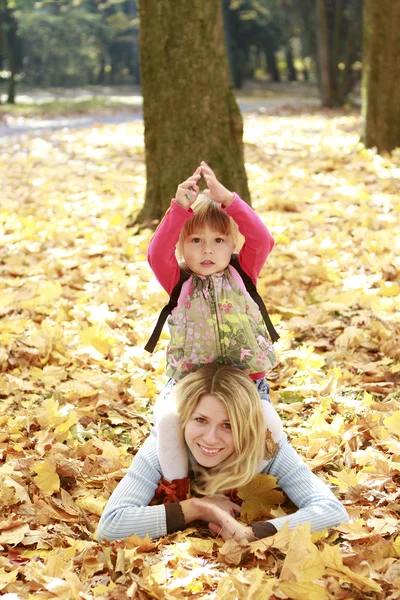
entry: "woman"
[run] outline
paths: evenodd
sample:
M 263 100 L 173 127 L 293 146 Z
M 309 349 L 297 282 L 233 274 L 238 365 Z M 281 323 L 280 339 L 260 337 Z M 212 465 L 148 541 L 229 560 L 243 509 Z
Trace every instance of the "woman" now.
M 238 541 L 243 538 L 254 539 L 274 535 L 288 520 L 290 528 L 310 520 L 312 530 L 321 530 L 348 520 L 347 512 L 326 485 L 313 474 L 283 436 L 273 457 L 266 455 L 265 425 L 261 402 L 255 385 L 244 373 L 233 367 L 210 364 L 187 376 L 174 387 L 174 395 L 189 456 L 191 489 L 197 496 L 168 504 L 150 505 L 163 477 L 157 452 L 157 441 L 154 429 L 137 454 L 127 473 L 115 489 L 106 506 L 100 521 L 97 534 L 99 540 L 112 540 L 125 538 L 133 534 L 143 537 L 147 534 L 153 539 L 183 529 L 194 521 L 201 520 L 207 523 L 211 531 L 219 534 L 225 539 L 234 538 Z M 240 510 L 224 493 L 247 484 L 258 472 L 275 476 L 280 487 L 299 508 L 294 514 L 248 525 L 238 522 L 235 517 Z

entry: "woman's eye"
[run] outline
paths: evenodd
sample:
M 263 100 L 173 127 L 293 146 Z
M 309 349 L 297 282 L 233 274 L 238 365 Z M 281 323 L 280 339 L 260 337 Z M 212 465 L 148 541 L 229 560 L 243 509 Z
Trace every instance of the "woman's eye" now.
M 225 429 L 231 430 L 231 424 L 229 423 L 224 423 L 223 426 Z
M 201 417 L 197 417 L 196 419 L 195 417 L 196 422 L 201 423 L 205 423 L 205 419 Z

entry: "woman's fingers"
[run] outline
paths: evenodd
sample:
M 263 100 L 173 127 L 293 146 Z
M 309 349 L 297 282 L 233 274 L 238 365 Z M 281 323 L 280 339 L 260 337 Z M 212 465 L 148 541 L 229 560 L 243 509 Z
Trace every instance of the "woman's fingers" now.
M 212 522 L 208 523 L 209 530 L 215 533 L 220 534 L 222 530 L 222 527 L 215 523 Z

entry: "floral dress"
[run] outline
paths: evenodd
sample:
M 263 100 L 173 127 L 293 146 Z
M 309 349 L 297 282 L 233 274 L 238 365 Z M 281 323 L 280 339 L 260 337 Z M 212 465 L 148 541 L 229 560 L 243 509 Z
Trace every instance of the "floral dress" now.
M 200 276 L 193 274 L 183 286 L 177 306 L 168 319 L 171 338 L 167 353 L 167 376 L 178 380 L 208 363 L 217 362 L 238 367 L 248 374 L 265 372 L 276 366 L 277 359 L 259 308 L 247 292 L 236 283 L 240 277 L 232 267 L 227 267 L 224 271 L 208 276 Z

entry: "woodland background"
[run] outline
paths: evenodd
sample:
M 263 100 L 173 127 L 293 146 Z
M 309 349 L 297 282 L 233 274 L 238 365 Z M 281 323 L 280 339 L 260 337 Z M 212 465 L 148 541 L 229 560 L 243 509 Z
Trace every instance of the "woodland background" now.
M 152 403 L 165 382 L 166 330 L 153 356 L 142 350 L 159 311 L 167 299 L 146 263 L 146 250 L 158 218 L 141 218 L 145 203 L 160 212 L 174 193 L 149 195 L 151 148 L 145 140 L 145 130 L 159 127 L 146 112 L 151 103 L 144 87 L 144 121 L 139 86 L 149 63 L 138 65 L 145 48 L 139 44 L 140 27 L 147 28 L 146 2 L 111 0 L 42 1 L 0 0 L 0 19 L 3 104 L 0 109 L 0 591 L 5 600 L 163 598 L 336 600 L 400 598 L 399 482 L 400 478 L 400 282 L 400 163 L 398 71 L 400 11 L 393 3 L 382 0 L 377 16 L 373 1 L 223 1 L 219 10 L 225 29 L 224 53 L 236 91 L 238 123 L 243 119 L 243 171 L 252 205 L 274 235 L 276 245 L 261 274 L 258 286 L 281 337 L 276 346 L 280 364 L 270 375 L 273 401 L 282 418 L 291 443 L 344 503 L 353 521 L 326 532 L 311 534 L 307 525 L 243 546 L 210 536 L 207 529 L 193 529 L 153 542 L 132 537 L 121 542 L 98 544 L 94 534 L 104 505 L 152 426 Z M 266 518 L 295 510 L 267 476 L 259 490 L 246 489 L 243 518 Z M 178 85 L 172 80 L 157 94 L 158 103 L 175 101 Z M 192 1 L 192 13 L 215 9 L 216 3 Z M 191 66 L 207 49 L 206 42 L 189 56 Z M 202 143 L 200 127 L 196 129 L 191 160 Z M 380 107 L 368 127 L 367 105 Z M 195 103 L 204 107 L 205 87 L 195 97 Z M 214 80 L 225 81 L 222 61 Z M 160 0 L 158 6 L 170 14 L 173 6 Z M 180 0 L 175 0 L 174 18 L 178 26 Z M 148 40 L 162 35 L 150 27 Z M 381 138 L 368 141 L 368 130 Z

